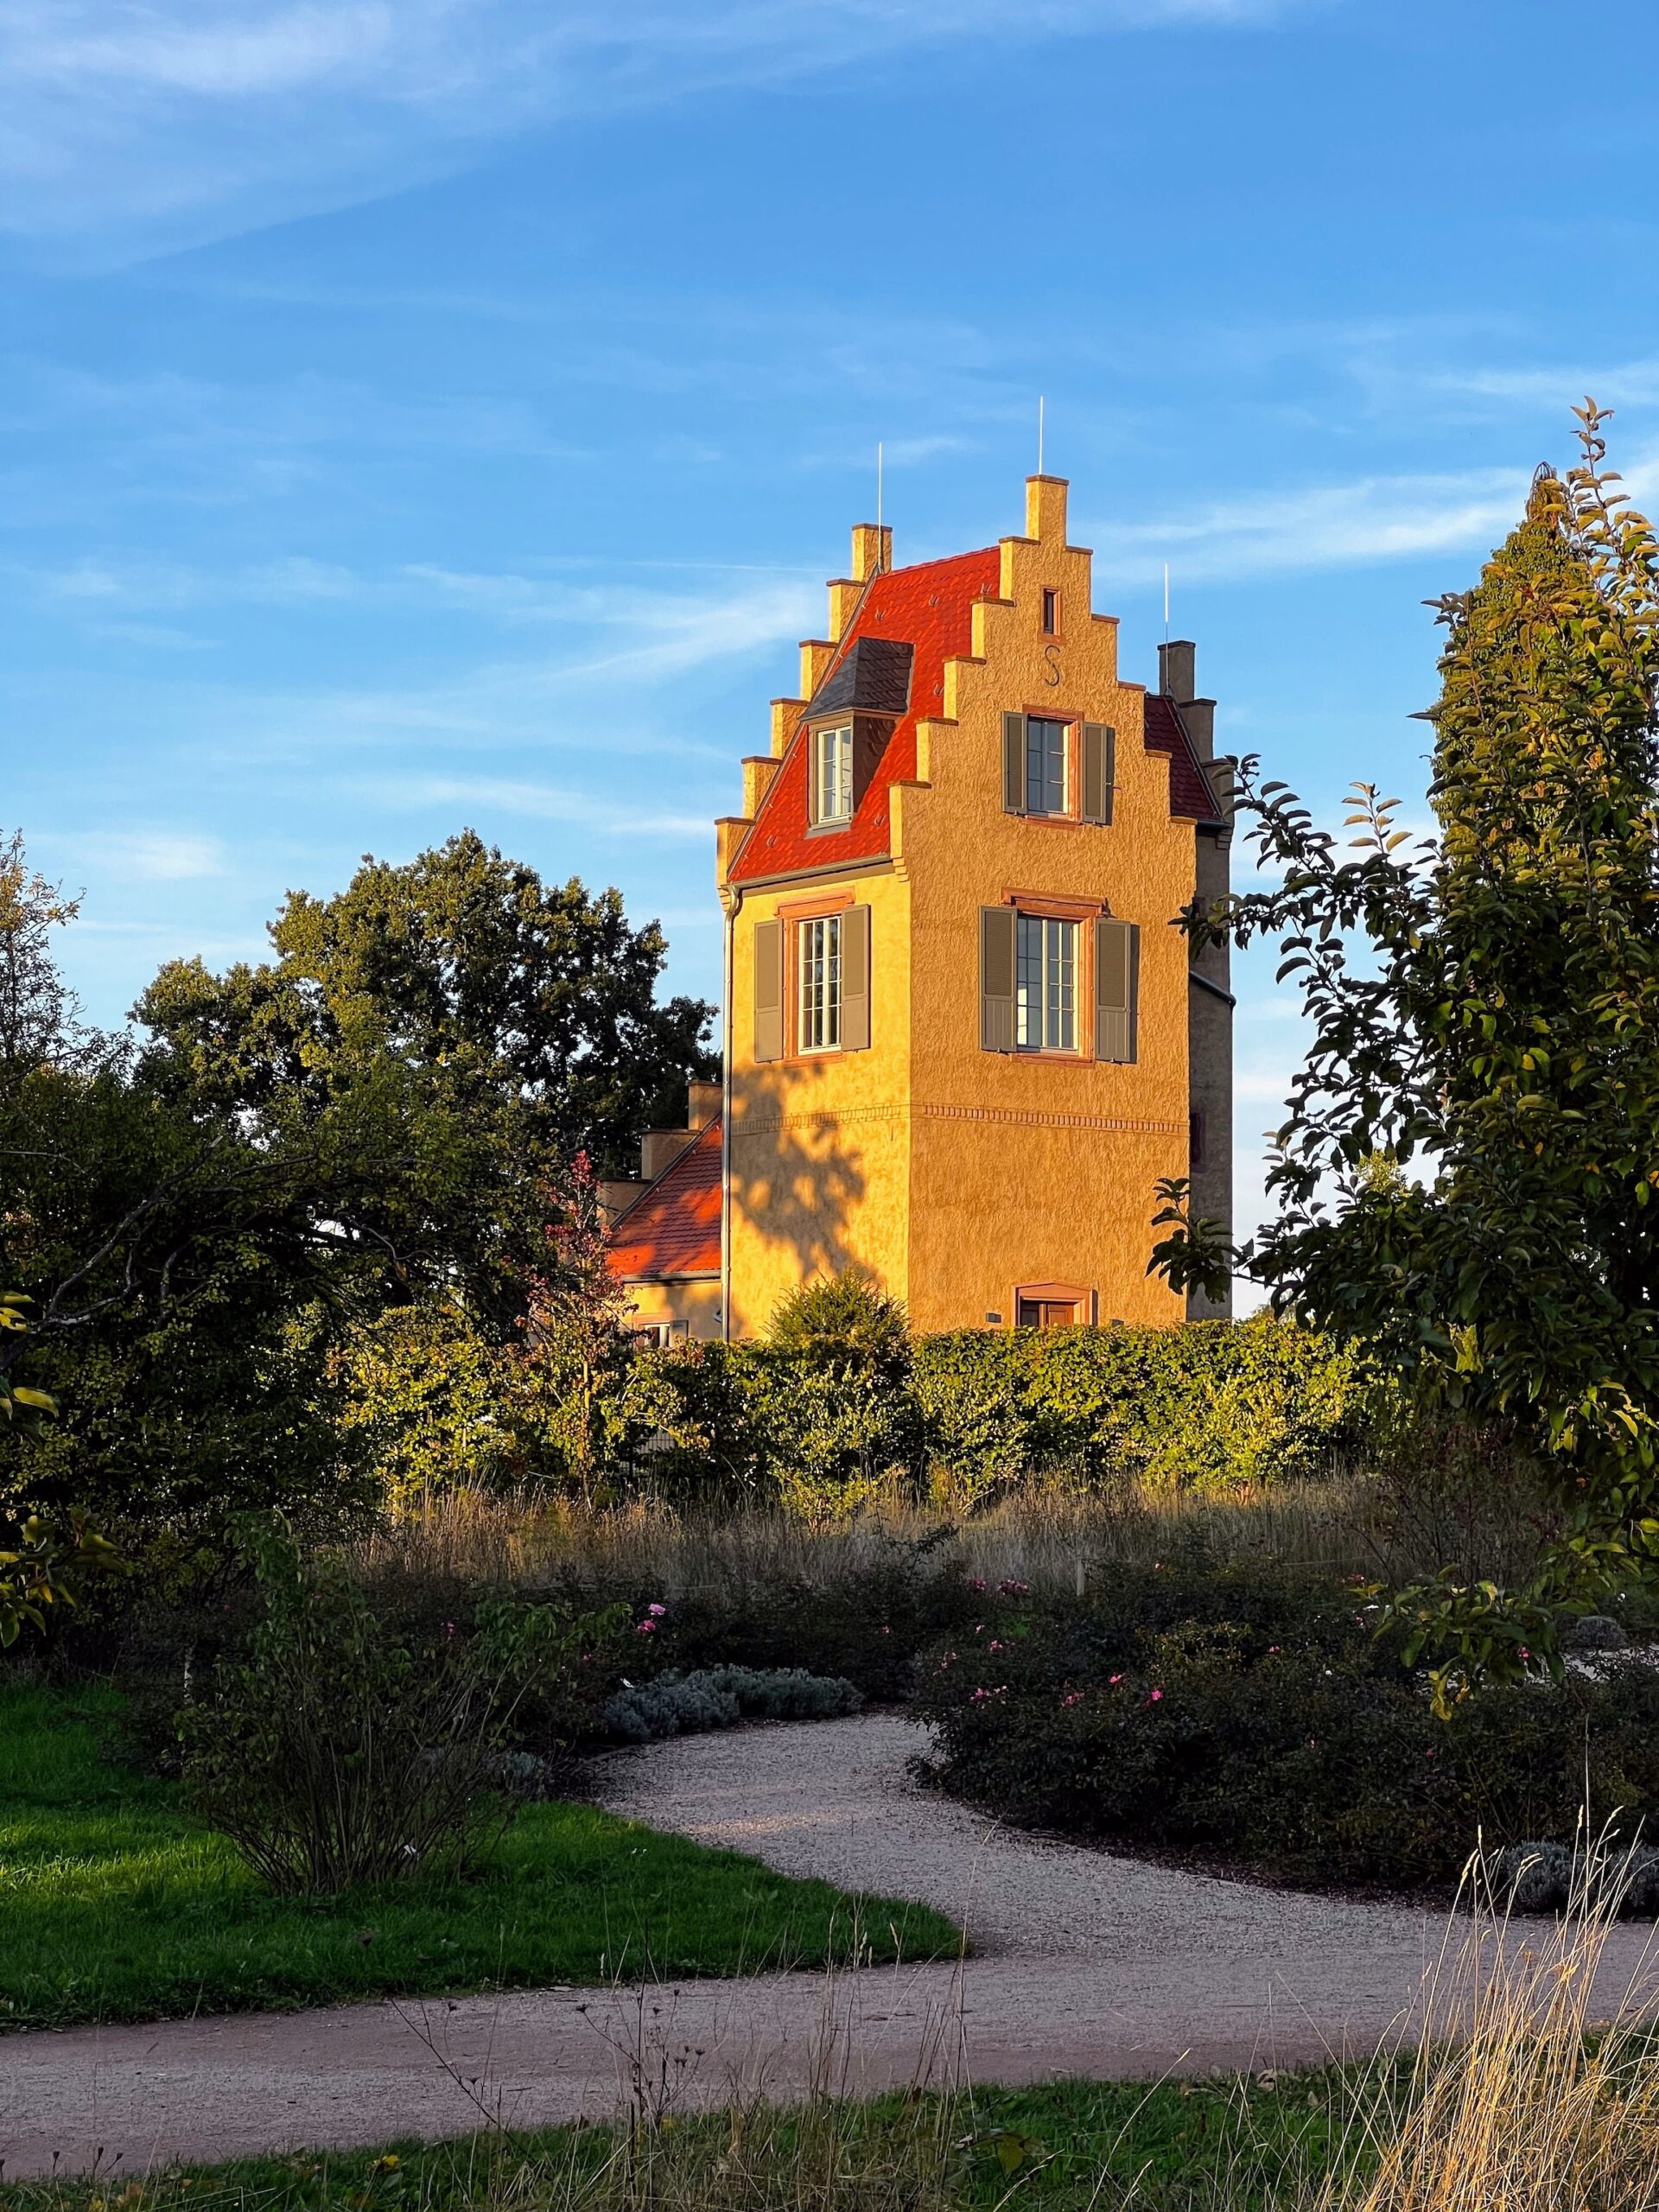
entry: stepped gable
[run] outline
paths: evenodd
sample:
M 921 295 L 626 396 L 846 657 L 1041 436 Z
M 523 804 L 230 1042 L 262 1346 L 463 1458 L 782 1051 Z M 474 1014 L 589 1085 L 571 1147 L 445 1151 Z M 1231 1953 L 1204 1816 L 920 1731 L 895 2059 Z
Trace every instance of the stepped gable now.
M 1224 820 L 1204 766 L 1181 721 L 1173 702 L 1163 693 L 1147 692 L 1145 701 L 1144 745 L 1147 751 L 1162 753 L 1170 758 L 1170 806 L 1172 815 L 1209 825 L 1223 825 Z
M 668 1167 L 617 1219 L 609 1233 L 611 1272 L 626 1281 L 719 1274 L 721 1262 L 721 1148 L 720 1116 L 715 1116 Z
M 737 884 L 891 855 L 891 787 L 916 777 L 916 724 L 942 713 L 945 662 L 972 652 L 972 605 L 978 599 L 996 597 L 1000 585 L 1000 550 L 991 548 L 882 573 L 873 578 L 816 696 L 834 708 L 839 672 L 861 639 L 889 640 L 912 645 L 907 705 L 882 753 L 849 827 L 830 840 L 809 834 L 808 765 L 804 715 L 729 872 Z M 896 677 L 898 656 L 870 656 L 872 662 L 885 660 Z

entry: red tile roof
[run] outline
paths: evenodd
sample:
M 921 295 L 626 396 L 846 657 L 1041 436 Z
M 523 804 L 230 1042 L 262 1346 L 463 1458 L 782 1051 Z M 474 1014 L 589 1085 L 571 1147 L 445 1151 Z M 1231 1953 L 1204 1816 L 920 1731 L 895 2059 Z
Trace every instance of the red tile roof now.
M 998 594 L 1001 553 L 994 547 L 885 573 L 874 579 L 838 648 L 837 660 L 857 638 L 870 636 L 908 642 L 915 647 L 908 713 L 896 724 L 848 830 L 826 835 L 809 831 L 806 747 L 797 731 L 731 869 L 731 880 L 742 883 L 804 869 L 888 855 L 892 785 L 916 776 L 916 722 L 943 712 L 944 661 L 972 652 L 972 603 Z
M 1148 691 L 1145 701 L 1144 743 L 1147 750 L 1166 753 L 1170 759 L 1170 804 L 1172 815 L 1209 823 L 1220 819 L 1219 810 L 1203 765 L 1169 696 Z
M 809 824 L 807 751 L 799 725 L 730 869 L 733 882 L 742 883 L 856 861 L 887 857 L 890 850 L 891 792 L 893 783 L 912 779 L 916 772 L 916 727 L 918 720 L 942 714 L 945 661 L 971 653 L 973 603 L 996 595 L 1000 588 L 1000 550 L 993 547 L 885 573 L 874 579 L 838 648 L 833 669 L 858 639 L 871 637 L 908 642 L 915 647 L 908 711 L 895 726 L 848 830 L 836 833 L 811 832 Z M 1211 823 L 1220 816 L 1203 766 L 1170 700 L 1150 691 L 1145 700 L 1145 747 L 1169 756 L 1171 815 Z
M 721 1120 L 717 1116 L 620 1217 L 611 1230 L 609 1264 L 613 1274 L 625 1280 L 719 1274 L 721 1261 Z

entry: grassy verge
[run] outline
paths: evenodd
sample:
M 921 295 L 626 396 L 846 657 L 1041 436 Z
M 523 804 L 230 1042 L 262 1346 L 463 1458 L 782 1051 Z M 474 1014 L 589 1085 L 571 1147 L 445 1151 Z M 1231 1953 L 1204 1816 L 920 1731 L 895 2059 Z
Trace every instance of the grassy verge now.
M 539 1803 L 521 1808 L 487 1863 L 464 1880 L 415 1880 L 329 1899 L 278 1898 L 260 1888 L 225 1842 L 190 1819 L 173 1786 L 108 1765 L 99 1751 L 118 1706 L 111 1695 L 9 1688 L 0 1700 L 0 2025 L 23 2027 L 283 2007 L 398 1993 L 454 1993 L 482 1988 L 741 1974 L 848 1959 L 860 1947 L 876 1961 L 954 1955 L 960 1939 L 947 1922 L 924 1906 L 844 1896 L 822 1882 L 788 1879 L 737 1853 L 709 1849 L 577 1804 Z
M 1045 2212 L 1100 2212 L 1131 2203 L 1143 2212 L 1273 2212 L 1309 2203 L 1339 2166 L 1364 2167 L 1352 2118 L 1361 2076 L 1337 2071 L 1196 2084 L 1062 2083 L 1033 2089 L 845 2104 L 826 2101 L 782 2113 L 759 2108 L 630 2130 L 583 2126 L 367 2152 L 302 2154 L 174 2171 L 153 2178 L 41 2182 L 0 2188 L 0 2212 L 504 2212 L 557 2207 L 560 2212 L 985 2212 L 1005 2204 L 1031 2205 Z

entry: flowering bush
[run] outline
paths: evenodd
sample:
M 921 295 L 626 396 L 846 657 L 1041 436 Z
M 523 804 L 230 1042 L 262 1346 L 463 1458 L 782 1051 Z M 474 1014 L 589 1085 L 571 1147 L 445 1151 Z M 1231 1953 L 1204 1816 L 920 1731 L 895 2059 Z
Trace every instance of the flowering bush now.
M 1407 1888 L 1454 1880 L 1479 1834 L 1490 1847 L 1538 1838 L 1571 1845 L 1582 1815 L 1587 1770 L 1594 1821 L 1618 1812 L 1630 1832 L 1659 1824 L 1659 1676 L 1637 1656 L 1609 1662 L 1601 1679 L 1530 1682 L 1477 1693 L 1438 1721 L 1420 1679 L 1402 1663 L 1398 1638 L 1376 1638 L 1366 1607 L 1351 1588 L 1268 1568 L 1165 1568 L 1155 1575 L 1109 1574 L 1084 1599 L 1006 1599 L 993 1650 L 984 1637 L 953 1637 L 925 1668 L 917 1708 L 938 1730 L 936 1776 L 947 1789 L 1006 1818 L 1158 1847 L 1193 1849 L 1310 1882 L 1364 1881 Z

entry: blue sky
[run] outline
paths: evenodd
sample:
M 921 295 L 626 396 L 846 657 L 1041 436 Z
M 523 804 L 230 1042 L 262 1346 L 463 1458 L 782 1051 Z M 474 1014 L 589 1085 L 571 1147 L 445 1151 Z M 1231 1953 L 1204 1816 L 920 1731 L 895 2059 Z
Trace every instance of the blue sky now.
M 1659 482 L 1658 228 L 1652 210 L 1659 18 L 1635 0 L 1604 0 L 1586 29 L 1553 0 L 10 0 L 0 21 L 0 828 L 20 822 L 39 864 L 87 893 L 67 963 L 93 1014 L 115 1020 L 166 957 L 253 957 L 285 887 L 336 888 L 364 851 L 403 858 L 467 823 L 550 874 L 613 882 L 671 932 L 674 985 L 718 993 L 709 818 L 736 805 L 741 754 L 765 748 L 768 697 L 794 689 L 794 640 L 823 628 L 823 580 L 844 569 L 849 524 L 870 514 L 878 439 L 901 562 L 982 543 L 1019 527 L 1043 393 L 1050 467 L 1072 479 L 1073 536 L 1096 549 L 1096 604 L 1122 615 L 1125 672 L 1153 676 L 1165 563 L 1227 747 L 1255 751 L 1324 809 L 1358 775 L 1420 801 L 1435 641 L 1424 598 L 1464 583 L 1514 514 L 1534 463 L 1570 454 L 1569 406 L 1587 391 L 1617 408 L 1616 454 L 1638 493 Z M 1296 1020 L 1256 957 L 1245 963 L 1239 1038 L 1243 1211 L 1295 1050 Z

